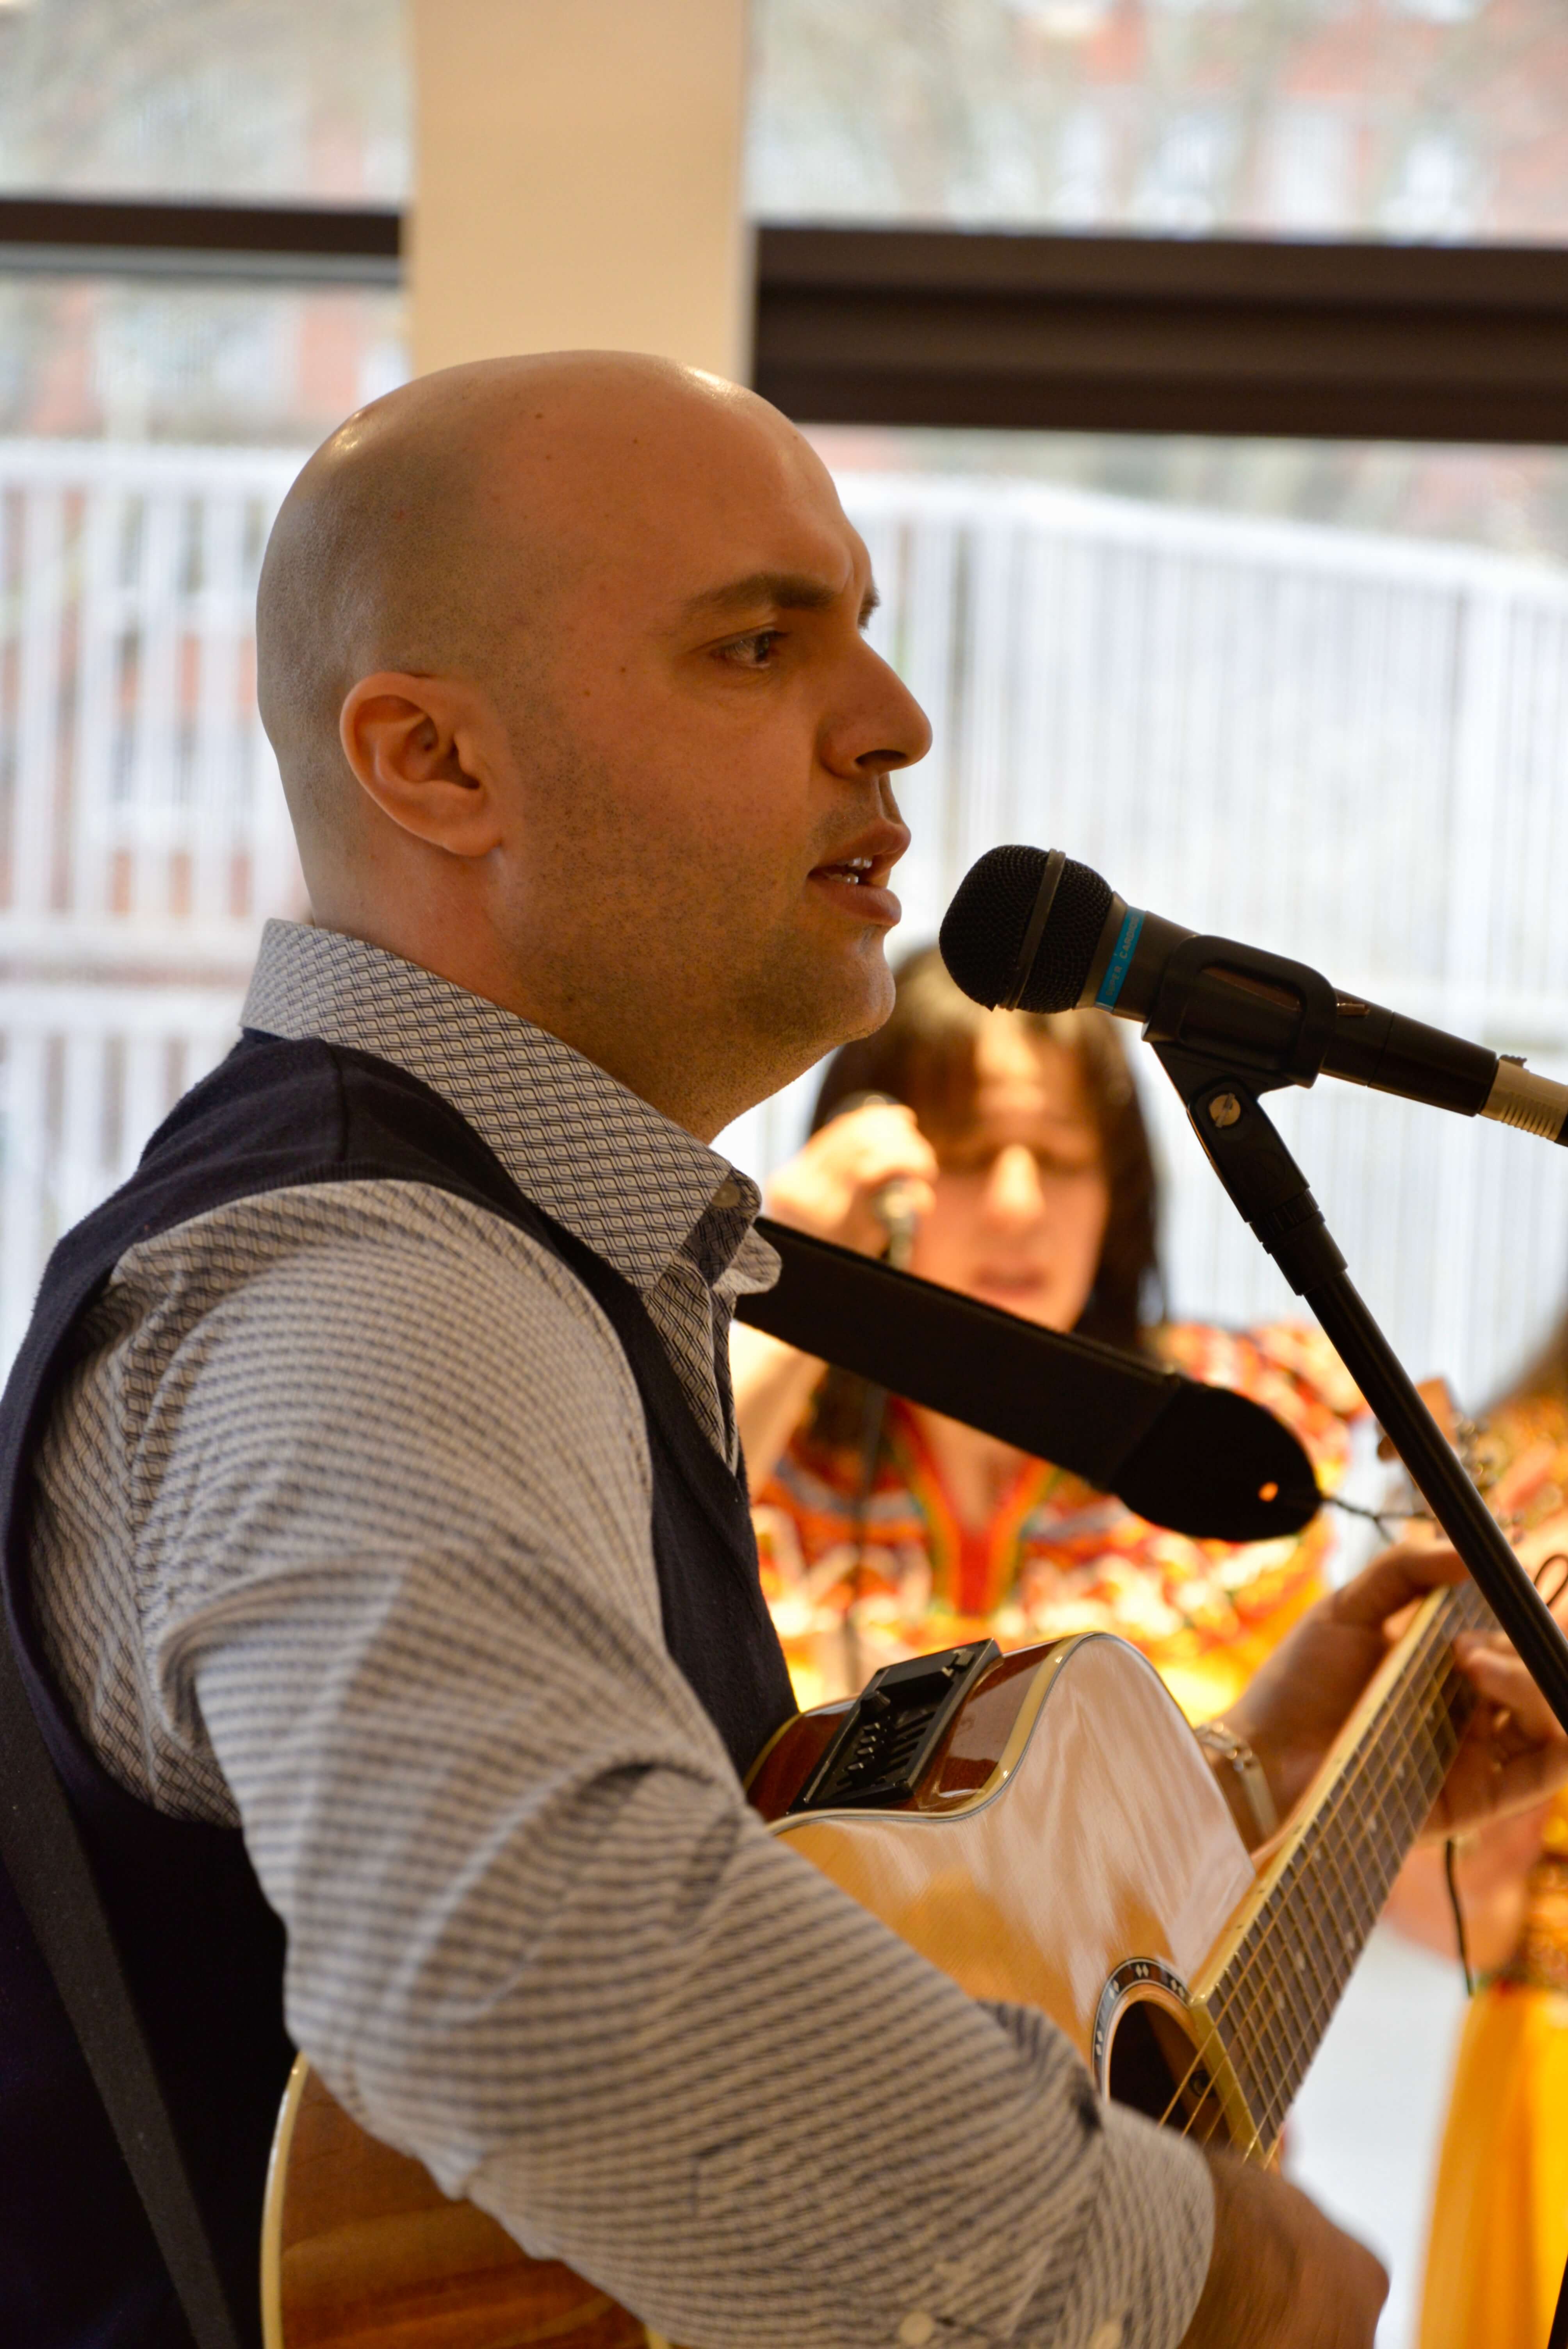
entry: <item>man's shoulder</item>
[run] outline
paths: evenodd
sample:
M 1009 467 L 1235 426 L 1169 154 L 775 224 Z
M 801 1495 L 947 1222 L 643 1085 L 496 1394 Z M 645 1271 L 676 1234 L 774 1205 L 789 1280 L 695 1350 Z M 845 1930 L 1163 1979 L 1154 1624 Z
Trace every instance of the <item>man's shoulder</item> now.
M 642 1455 L 646 1446 L 634 1379 L 612 1320 L 581 1272 L 583 1252 L 520 1192 L 481 1139 L 449 1102 L 397 1066 L 339 1045 L 253 1036 L 181 1102 L 155 1136 L 132 1183 L 77 1230 L 61 1252 L 56 1295 L 42 1306 L 58 1319 L 74 1288 L 86 1305 L 67 1341 L 79 1370 L 78 1404 L 94 1390 L 130 1444 L 173 1393 L 263 1394 L 278 1428 L 353 1395 L 373 1408 L 377 1372 L 439 1358 L 473 1409 L 483 1392 L 510 1395 L 522 1411 L 569 1392 L 584 1429 Z
M 542 1356 L 583 1334 L 595 1353 L 620 1349 L 598 1303 L 567 1263 L 534 1231 L 459 1191 L 408 1174 L 348 1174 L 339 1179 L 294 1182 L 241 1195 L 133 1242 L 116 1264 L 102 1304 L 123 1330 L 140 1323 L 170 1345 L 204 1319 L 221 1312 L 225 1336 L 271 1347 L 290 1343 L 285 1307 L 298 1313 L 297 1333 L 339 1330 L 346 1340 L 368 1314 L 382 1330 L 459 1327 L 478 1350 L 520 1326 L 531 1331 Z
M 178 1299 L 186 1310 L 298 1256 L 304 1278 L 320 1288 L 369 1253 L 411 1268 L 442 1256 L 501 1257 L 521 1287 L 564 1297 L 591 1325 L 599 1319 L 583 1288 L 584 1252 L 521 1191 L 488 1144 L 454 1106 L 418 1078 L 386 1060 L 317 1039 L 285 1040 L 251 1031 L 231 1055 L 186 1095 L 153 1136 L 132 1179 L 67 1236 L 46 1276 L 45 1297 L 108 1282 L 122 1303 Z
M 485 1483 L 552 1489 L 587 1461 L 594 1485 L 636 1504 L 652 1477 L 645 1413 L 626 1354 L 593 1297 L 539 1240 L 468 1201 L 430 1186 L 372 1182 L 292 1187 L 231 1203 L 130 1249 L 77 1331 L 76 1360 L 49 1415 L 71 1448 L 106 1446 L 129 1463 L 145 1516 L 170 1478 L 181 1492 L 251 1479 L 264 1460 L 318 1461 L 321 1480 L 341 1490 L 366 1465 L 368 1428 L 379 1447 L 420 1462 L 419 1491 L 469 1490 L 486 1459 Z
M 370 1053 L 315 1038 L 284 1039 L 249 1030 L 234 1050 L 179 1102 L 152 1138 L 127 1193 L 149 1230 L 182 1214 L 277 1187 L 382 1175 L 420 1180 L 481 1197 L 501 1212 L 529 1216 L 530 1209 L 485 1140 L 449 1101 L 412 1072 Z

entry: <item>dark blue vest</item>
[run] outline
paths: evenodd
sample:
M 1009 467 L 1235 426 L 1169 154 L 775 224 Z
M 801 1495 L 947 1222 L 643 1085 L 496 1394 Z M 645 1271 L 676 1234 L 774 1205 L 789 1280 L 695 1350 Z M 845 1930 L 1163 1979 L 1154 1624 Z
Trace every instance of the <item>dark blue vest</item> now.
M 0 1412 L 0 1531 L 5 1612 L 30 1698 L 84 1836 L 235 2304 L 254 2307 L 264 2163 L 291 2053 L 282 2018 L 283 1928 L 263 1897 L 238 1832 L 166 1817 L 111 1780 L 81 1735 L 46 1664 L 31 1612 L 24 1536 L 31 1446 L 79 1349 L 79 1322 L 127 1249 L 216 1206 L 282 1187 L 366 1178 L 418 1181 L 460 1195 L 521 1226 L 563 1261 L 603 1309 L 624 1350 L 644 1404 L 653 1465 L 653 1541 L 666 1642 L 742 1773 L 794 1706 L 783 1659 L 762 1599 L 743 1478 L 728 1473 L 699 1429 L 635 1289 L 524 1195 L 475 1131 L 427 1085 L 370 1054 L 249 1033 L 229 1059 L 181 1102 L 150 1143 L 134 1178 L 56 1247 Z M 189 2341 L 159 2255 L 73 2035 L 6 1878 L 0 1871 L 0 2340 L 7 2349 L 168 2349 Z

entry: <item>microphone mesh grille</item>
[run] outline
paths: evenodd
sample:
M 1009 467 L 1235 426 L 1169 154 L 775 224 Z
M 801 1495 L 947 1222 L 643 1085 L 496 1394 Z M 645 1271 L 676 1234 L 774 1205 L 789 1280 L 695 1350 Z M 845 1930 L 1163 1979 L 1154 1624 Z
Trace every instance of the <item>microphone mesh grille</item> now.
M 939 949 L 951 977 L 965 993 L 990 1009 L 1006 989 L 1023 941 L 1047 861 L 1044 851 L 1026 845 L 1006 845 L 990 850 L 972 867 L 952 900 L 939 932 Z
M 945 965 L 957 986 L 977 1001 L 991 1007 L 1008 990 L 1045 866 L 1045 854 L 1037 849 L 1009 845 L 988 852 L 972 868 L 956 893 L 942 926 L 939 943 Z M 1113 901 L 1109 885 L 1089 868 L 1069 858 L 1065 865 L 1021 996 L 1019 1008 L 1040 1013 L 1073 1008 L 1082 992 Z
M 1101 876 L 1083 864 L 1068 859 L 1021 998 L 1020 1009 L 1042 1012 L 1067 1009 L 1078 1003 L 1112 903 L 1112 891 Z

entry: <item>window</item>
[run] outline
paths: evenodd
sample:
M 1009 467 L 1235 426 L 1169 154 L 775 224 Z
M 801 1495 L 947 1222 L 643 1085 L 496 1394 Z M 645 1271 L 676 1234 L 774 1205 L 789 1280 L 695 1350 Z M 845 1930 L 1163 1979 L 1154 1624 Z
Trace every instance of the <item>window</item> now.
M 351 409 L 402 380 L 407 371 L 397 294 L 363 288 L 196 284 L 141 277 L 95 278 L 0 272 L 0 432 L 16 438 L 91 440 L 129 448 L 149 443 L 264 446 L 309 450 Z
M 749 201 L 760 219 L 1047 228 L 1113 227 L 1188 234 L 1220 232 L 1404 239 L 1553 240 L 1568 233 L 1568 127 L 1559 98 L 1568 76 L 1568 17 L 1556 0 L 949 0 L 940 8 L 908 0 L 758 0 Z
M 253 602 L 257 568 L 273 512 L 304 453 L 354 407 L 406 373 L 398 294 L 389 287 L 232 275 L 66 274 L 0 263 L 0 1358 L 13 1352 L 52 1240 L 130 1170 L 149 1133 L 184 1089 L 229 1048 L 263 919 L 301 910 L 304 898 L 277 776 L 254 707 Z M 112 0 L 14 0 L 0 8 L 0 191 L 366 203 L 402 196 L 407 174 L 406 92 L 396 0 L 342 0 L 325 11 L 284 0 L 181 0 L 131 12 Z
M 315 9 L 297 0 L 166 0 L 133 8 L 121 0 L 5 0 L 0 6 L 0 190 L 53 193 L 220 197 L 262 202 L 401 201 L 408 188 L 408 96 L 400 0 L 338 0 Z

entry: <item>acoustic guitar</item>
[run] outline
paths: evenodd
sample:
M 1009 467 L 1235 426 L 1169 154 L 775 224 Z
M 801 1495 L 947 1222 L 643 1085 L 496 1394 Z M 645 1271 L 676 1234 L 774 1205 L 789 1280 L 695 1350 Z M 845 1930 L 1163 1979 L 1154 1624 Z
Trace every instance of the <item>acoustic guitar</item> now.
M 1424 1824 L 1460 1740 L 1470 1697 L 1449 1652 L 1454 1631 L 1491 1620 L 1469 1583 L 1428 1597 L 1349 1719 L 1291 1820 L 1254 1861 L 1186 1723 L 1149 1663 L 1120 1640 L 1093 1633 L 1002 1656 L 990 1640 L 885 1668 L 858 1699 L 820 1707 L 787 1723 L 751 1774 L 749 1798 L 771 1828 L 976 1998 L 1034 2002 L 1069 2035 L 1100 2091 L 1184 2132 L 1266 2158 L 1406 1852 Z M 495 2222 L 467 2202 L 448 2199 L 419 2164 L 375 2141 L 352 2121 L 301 2058 L 288 2088 L 273 2149 L 263 2238 L 265 2349 L 662 2349 L 656 2333 L 563 2264 L 531 2261 Z

